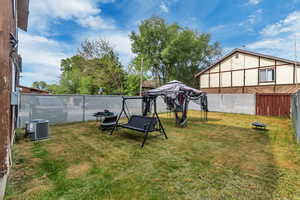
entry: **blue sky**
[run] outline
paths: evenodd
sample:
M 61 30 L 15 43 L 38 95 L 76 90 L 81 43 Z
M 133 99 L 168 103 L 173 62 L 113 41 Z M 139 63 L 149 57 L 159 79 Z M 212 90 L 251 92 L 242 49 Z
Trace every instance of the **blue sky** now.
M 57 83 L 60 73 L 60 60 L 71 56 L 75 54 L 81 42 L 86 39 L 95 39 L 102 38 L 110 41 L 118 53 L 125 68 L 134 56 L 131 50 L 131 43 L 128 36 L 131 31 L 136 31 L 141 21 L 152 16 L 161 16 L 169 23 L 177 23 L 185 27 L 199 31 L 212 34 L 212 42 L 219 41 L 225 53 L 235 48 L 240 48 L 245 45 L 246 49 L 294 60 L 294 39 L 298 42 L 297 56 L 300 60 L 300 0 L 182 0 L 64 0 L 30 0 L 29 32 L 19 32 L 20 52 L 23 58 L 23 70 L 21 83 L 28 86 L 34 81 L 45 81 L 49 83 Z

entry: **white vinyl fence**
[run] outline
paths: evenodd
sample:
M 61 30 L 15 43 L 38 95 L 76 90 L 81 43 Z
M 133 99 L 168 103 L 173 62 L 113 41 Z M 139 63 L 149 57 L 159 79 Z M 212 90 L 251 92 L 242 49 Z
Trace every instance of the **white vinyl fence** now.
M 87 95 L 48 95 L 26 94 L 21 94 L 20 99 L 19 114 L 18 127 L 22 128 L 25 127 L 26 121 L 33 119 L 46 119 L 50 121 L 50 123 L 64 123 L 85 121 L 90 120 L 94 120 L 93 113 L 107 109 L 117 114 L 121 111 L 122 103 L 122 96 Z M 208 94 L 208 105 L 209 111 L 220 112 L 255 114 L 255 95 L 249 94 Z M 141 114 L 141 100 L 128 100 L 127 104 L 130 114 Z M 157 111 L 160 113 L 167 112 L 165 103 L 160 96 L 157 100 Z M 192 110 L 200 110 L 200 106 L 197 104 L 191 101 L 189 107 Z

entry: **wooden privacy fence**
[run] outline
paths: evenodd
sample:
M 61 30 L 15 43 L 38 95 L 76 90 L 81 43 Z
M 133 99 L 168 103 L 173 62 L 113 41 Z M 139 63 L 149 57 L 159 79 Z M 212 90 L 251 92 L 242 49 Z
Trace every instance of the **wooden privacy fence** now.
M 256 115 L 275 116 L 284 116 L 288 117 L 290 116 L 291 104 L 291 94 L 256 94 Z

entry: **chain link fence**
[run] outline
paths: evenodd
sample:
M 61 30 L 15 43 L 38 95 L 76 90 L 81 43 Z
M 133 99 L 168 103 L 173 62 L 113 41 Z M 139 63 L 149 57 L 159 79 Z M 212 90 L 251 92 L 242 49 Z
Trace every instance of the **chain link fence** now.
M 296 138 L 299 143 L 300 141 L 300 89 L 299 91 L 295 93 L 292 97 L 291 110 L 293 123 L 295 130 Z
M 95 118 L 93 114 L 100 111 L 104 111 L 106 109 L 117 114 L 121 111 L 122 103 L 122 96 L 89 95 L 48 95 L 26 94 L 22 94 L 20 98 L 18 128 L 24 128 L 27 121 L 34 119 L 45 119 L 49 120 L 51 124 L 88 121 L 89 120 L 94 120 Z M 255 115 L 255 109 L 256 105 L 255 98 L 255 94 L 208 94 L 208 107 L 209 111 L 218 112 L 239 113 Z M 137 99 L 135 100 L 130 100 L 126 101 L 130 114 L 142 114 L 142 105 L 141 100 Z M 157 97 L 157 112 L 159 113 L 168 112 L 166 105 L 161 97 Z M 191 101 L 189 105 L 189 110 L 201 110 L 200 105 Z
M 255 115 L 256 113 L 256 95 L 254 94 L 207 94 L 208 104 L 208 110 L 211 112 L 222 112 L 231 113 L 246 114 Z M 193 102 L 191 102 L 189 106 L 189 109 L 194 110 L 200 110 L 200 106 Z
M 122 103 L 122 96 L 115 96 L 93 95 L 48 95 L 26 94 L 22 94 L 20 97 L 19 113 L 18 128 L 24 128 L 27 121 L 34 119 L 47 119 L 52 124 L 66 123 L 75 122 L 79 122 L 91 120 L 94 120 L 95 118 L 93 114 L 100 111 L 104 111 L 106 109 L 117 114 L 121 111 Z M 126 103 L 130 114 L 142 114 L 142 104 L 141 100 L 128 100 Z M 159 97 L 157 100 L 157 111 L 160 113 L 167 112 L 165 103 L 164 103 L 162 98 Z

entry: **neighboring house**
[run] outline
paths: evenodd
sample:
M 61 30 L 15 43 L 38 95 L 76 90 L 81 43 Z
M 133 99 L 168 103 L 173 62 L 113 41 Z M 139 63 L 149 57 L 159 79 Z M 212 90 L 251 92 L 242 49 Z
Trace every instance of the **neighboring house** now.
M 159 85 L 158 81 L 152 80 L 145 80 L 144 82 L 143 80 L 142 89 L 144 91 L 146 91 L 152 89 L 157 88 Z
M 20 93 L 29 93 L 33 94 L 31 93 L 38 94 L 49 94 L 49 91 L 39 89 L 25 86 L 19 85 L 18 88 L 20 89 Z
M 241 49 L 235 49 L 221 59 L 194 76 L 199 80 L 201 90 L 210 93 L 293 93 L 298 90 L 300 81 L 300 63 L 294 61 L 276 57 L 253 52 Z
M 17 28 L 20 28 L 25 31 L 27 30 L 29 0 L 1 0 L 0 3 L 0 114 L 1 112 L 0 119 L 0 199 L 4 198 L 3 197 L 7 178 L 11 164 L 11 148 L 14 138 L 14 133 L 17 116 L 17 111 L 18 99 L 16 93 L 16 87 L 19 83 L 19 75 L 21 71 L 21 67 L 22 60 L 18 53 L 18 33 Z

